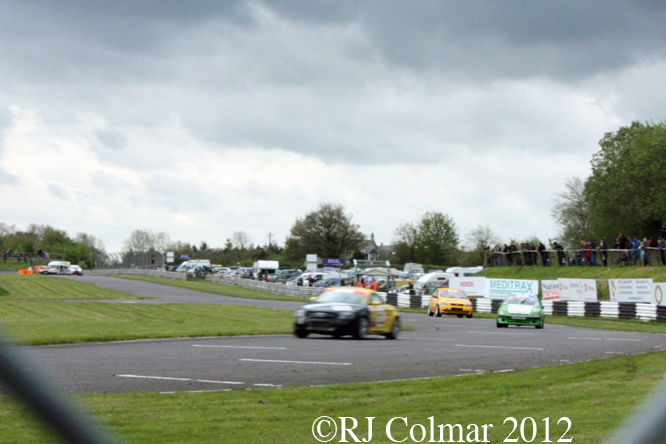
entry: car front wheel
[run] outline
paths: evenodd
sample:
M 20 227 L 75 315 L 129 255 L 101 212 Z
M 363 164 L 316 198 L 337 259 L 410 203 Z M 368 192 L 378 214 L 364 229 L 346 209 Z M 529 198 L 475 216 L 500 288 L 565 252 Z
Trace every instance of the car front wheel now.
M 295 335 L 299 338 L 306 338 L 309 334 L 309 332 L 307 330 L 303 329 L 295 329 Z
M 437 317 L 441 317 L 442 315 L 440 311 L 440 309 L 439 304 L 436 308 L 436 315 Z
M 355 339 L 364 339 L 367 335 L 369 322 L 368 324 L 368 319 L 364 317 L 363 317 L 358 320 L 356 327 L 356 330 L 353 335 Z
M 544 325 L 544 321 L 545 320 L 541 319 L 539 325 L 536 326 L 537 329 L 543 329 Z

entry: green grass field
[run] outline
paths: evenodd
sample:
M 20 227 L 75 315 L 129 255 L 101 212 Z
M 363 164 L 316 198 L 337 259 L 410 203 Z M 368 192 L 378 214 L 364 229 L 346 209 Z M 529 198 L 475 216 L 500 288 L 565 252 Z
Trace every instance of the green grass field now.
M 256 334 L 287 334 L 292 332 L 293 313 L 284 311 L 242 306 L 169 304 L 149 305 L 125 303 L 99 303 L 94 300 L 111 299 L 133 300 L 137 297 L 72 280 L 40 275 L 0 275 L 0 286 L 5 292 L 0 298 L 0 321 L 19 342 L 28 345 L 180 337 L 217 336 Z

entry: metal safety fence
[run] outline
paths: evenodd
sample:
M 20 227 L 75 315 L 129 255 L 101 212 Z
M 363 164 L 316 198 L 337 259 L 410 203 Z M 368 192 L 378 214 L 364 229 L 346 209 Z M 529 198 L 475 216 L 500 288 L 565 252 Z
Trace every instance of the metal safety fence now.
M 647 247 L 642 249 L 597 249 L 559 250 L 548 249 L 541 251 L 536 250 L 498 251 L 485 251 L 485 262 L 488 267 L 513 266 L 603 266 L 608 267 L 615 266 L 619 267 L 626 266 L 666 266 L 666 248 Z

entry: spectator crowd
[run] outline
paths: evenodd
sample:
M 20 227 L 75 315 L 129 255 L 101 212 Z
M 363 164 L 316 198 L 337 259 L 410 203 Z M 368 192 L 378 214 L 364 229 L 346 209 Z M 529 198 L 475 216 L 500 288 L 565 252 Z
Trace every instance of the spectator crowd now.
M 628 238 L 621 232 L 610 249 L 602 238 L 597 245 L 594 241 L 581 241 L 579 248 L 575 250 L 565 250 L 563 246 L 556 241 L 552 241 L 552 248 L 548 250 L 541 241 L 536 245 L 530 242 L 521 243 L 519 247 L 513 241 L 502 246 L 496 244 L 489 249 L 490 255 L 488 259 L 488 266 L 531 266 L 536 265 L 551 266 L 551 257 L 561 266 L 606 266 L 610 263 L 617 265 L 641 265 L 645 266 L 658 264 L 666 265 L 666 224 L 665 222 L 657 240 L 646 238 L 641 239 L 637 236 Z

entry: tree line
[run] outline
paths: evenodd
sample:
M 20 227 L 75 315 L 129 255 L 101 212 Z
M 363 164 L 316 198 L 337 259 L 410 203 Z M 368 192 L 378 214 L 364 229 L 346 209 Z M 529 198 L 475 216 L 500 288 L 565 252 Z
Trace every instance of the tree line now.
M 571 178 L 565 182 L 565 191 L 555 196 L 552 216 L 560 229 L 556 239 L 548 239 L 545 244 L 552 247 L 557 239 L 568 249 L 576 249 L 582 241 L 605 239 L 609 247 L 620 233 L 655 240 L 663 236 L 666 218 L 666 124 L 635 123 L 604 135 L 599 143 L 600 149 L 591 159 L 591 174 L 587 179 Z M 167 233 L 135 229 L 124 243 L 122 254 L 173 251 L 179 254 L 190 254 L 194 258 L 208 258 L 214 263 L 250 265 L 254 260 L 269 259 L 279 260 L 283 266 L 301 267 L 306 254 L 316 254 L 322 258 L 366 258 L 369 240 L 342 205 L 323 202 L 318 208 L 295 220 L 282 247 L 271 239 L 263 245 L 255 245 L 244 231 L 237 231 L 220 247 L 211 247 L 204 241 L 197 245 L 171 239 Z M 497 234 L 487 226 L 479 225 L 466 235 L 466 243 L 462 245 L 458 229 L 452 217 L 433 210 L 414 220 L 401 224 L 395 229 L 391 246 L 381 246 L 374 253 L 378 258 L 390 260 L 393 265 L 415 262 L 437 267 L 460 265 L 476 265 L 483 263 L 484 253 L 492 245 L 501 243 Z M 0 222 L 0 245 L 2 251 L 11 250 L 35 255 L 39 249 L 91 267 L 107 255 L 102 241 L 87 233 L 78 233 L 72 238 L 65 232 L 47 225 L 32 224 L 24 231 Z M 517 243 L 538 244 L 540 240 L 532 236 L 525 239 L 511 239 Z

